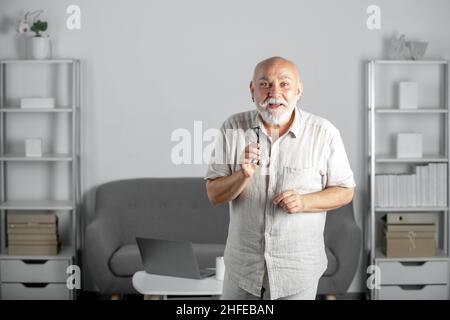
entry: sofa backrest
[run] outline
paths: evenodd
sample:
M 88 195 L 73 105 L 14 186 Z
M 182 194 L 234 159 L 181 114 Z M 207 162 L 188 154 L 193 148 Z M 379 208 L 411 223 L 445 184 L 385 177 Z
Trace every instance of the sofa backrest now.
M 177 240 L 186 240 L 197 243 L 221 243 L 225 244 L 227 236 L 229 223 L 229 208 L 227 204 L 216 206 L 210 204 L 207 197 L 205 182 L 204 178 L 139 178 L 109 182 L 102 185 L 96 190 L 95 211 L 96 219 L 107 220 L 114 219 L 114 223 L 119 224 L 117 230 L 120 230 L 121 243 L 135 243 L 135 237 L 156 237 Z
M 324 240 L 327 247 L 331 242 L 336 241 L 334 237 L 342 232 L 344 225 L 353 225 L 357 226 L 354 215 L 354 210 L 353 201 L 348 204 L 340 208 L 328 211 L 327 214 L 326 223 L 324 231 Z

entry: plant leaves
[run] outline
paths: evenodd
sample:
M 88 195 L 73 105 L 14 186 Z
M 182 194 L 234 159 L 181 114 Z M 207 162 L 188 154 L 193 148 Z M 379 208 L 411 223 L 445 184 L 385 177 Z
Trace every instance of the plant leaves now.
M 38 35 L 41 30 L 43 32 L 47 30 L 48 24 L 49 23 L 39 20 L 38 20 L 34 22 L 31 28 L 31 31 L 36 32 Z

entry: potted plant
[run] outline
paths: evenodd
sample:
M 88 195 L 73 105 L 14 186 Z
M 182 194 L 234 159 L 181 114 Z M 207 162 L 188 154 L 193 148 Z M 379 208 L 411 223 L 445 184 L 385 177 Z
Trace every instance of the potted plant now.
M 44 11 L 40 10 L 32 12 L 27 12 L 24 16 L 19 25 L 19 33 L 27 33 L 30 31 L 35 33 L 34 37 L 30 39 L 31 42 L 29 50 L 32 58 L 37 59 L 46 59 L 50 58 L 51 54 L 51 47 L 50 38 L 47 36 L 43 36 L 42 33 L 46 31 L 48 27 L 47 21 L 37 20 L 38 16 Z M 30 21 L 30 16 L 34 16 L 32 24 Z

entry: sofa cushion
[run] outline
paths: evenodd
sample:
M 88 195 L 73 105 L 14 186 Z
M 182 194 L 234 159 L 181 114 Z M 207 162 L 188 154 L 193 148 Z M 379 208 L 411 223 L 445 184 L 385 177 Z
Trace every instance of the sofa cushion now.
M 144 269 L 143 266 L 138 248 L 136 244 L 129 244 L 121 247 L 114 253 L 110 261 L 110 267 L 112 271 L 116 276 L 131 277 L 136 272 Z M 215 267 L 215 258 L 224 254 L 225 245 L 221 244 L 193 244 L 193 250 L 197 257 L 200 268 L 204 268 Z M 337 271 L 338 263 L 335 254 L 326 246 L 326 253 L 328 260 L 328 266 L 323 276 L 331 276 Z
M 136 272 L 144 269 L 137 244 L 128 244 L 120 247 L 112 256 L 110 263 L 110 269 L 116 276 L 131 277 Z M 215 267 L 215 258 L 224 254 L 225 245 L 221 244 L 193 244 L 193 250 L 197 257 L 200 268 Z
M 331 276 L 337 271 L 338 267 L 338 262 L 336 257 L 334 253 L 326 246 L 325 249 L 328 261 L 328 265 L 326 270 L 323 275 L 324 276 Z

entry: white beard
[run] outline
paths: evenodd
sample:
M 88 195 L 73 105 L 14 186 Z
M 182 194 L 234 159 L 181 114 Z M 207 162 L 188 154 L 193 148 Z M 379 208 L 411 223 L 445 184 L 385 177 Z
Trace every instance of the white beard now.
M 274 98 L 270 98 L 259 104 L 256 104 L 259 113 L 264 121 L 271 125 L 281 125 L 287 123 L 290 119 L 293 110 L 296 104 L 289 105 L 286 101 Z M 268 104 L 281 104 L 281 110 L 275 110 L 273 111 L 268 108 Z
M 262 110 L 261 109 L 260 114 L 264 121 L 271 125 L 281 125 L 289 121 L 291 114 L 290 112 L 285 111 L 280 115 L 276 115 L 268 110 Z

